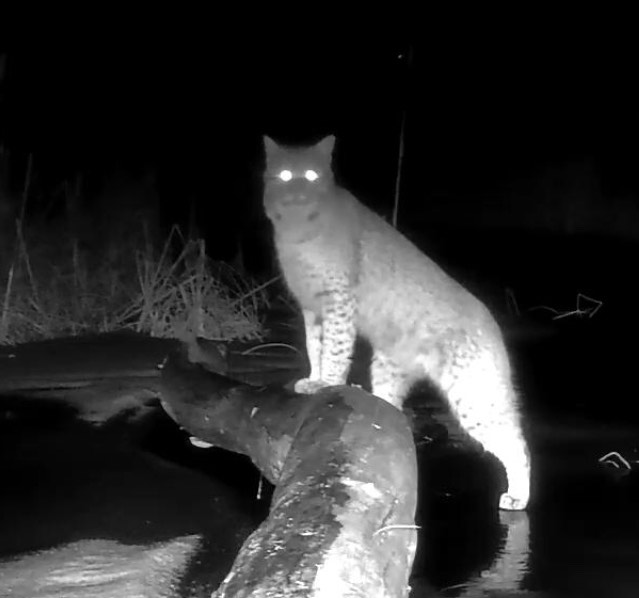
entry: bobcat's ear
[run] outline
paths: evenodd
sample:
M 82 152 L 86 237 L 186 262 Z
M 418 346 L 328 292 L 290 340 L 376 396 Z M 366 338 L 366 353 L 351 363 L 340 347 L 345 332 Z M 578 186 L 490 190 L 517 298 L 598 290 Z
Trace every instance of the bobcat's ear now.
M 317 147 L 322 154 L 326 156 L 331 156 L 334 148 L 335 140 L 335 135 L 329 135 L 318 142 Z
M 274 140 L 269 137 L 265 135 L 263 138 L 265 151 L 267 155 L 273 153 L 278 150 L 279 146 L 278 145 Z

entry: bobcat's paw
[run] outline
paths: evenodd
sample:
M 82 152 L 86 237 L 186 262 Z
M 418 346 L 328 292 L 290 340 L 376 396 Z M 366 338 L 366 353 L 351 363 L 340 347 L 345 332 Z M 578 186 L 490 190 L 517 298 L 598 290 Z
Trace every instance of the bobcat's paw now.
M 512 511 L 521 511 L 526 509 L 528 501 L 528 499 L 519 498 L 510 494 L 506 492 L 501 495 L 499 503 L 499 508 L 503 510 Z
M 321 380 L 306 378 L 302 378 L 295 383 L 294 388 L 295 392 L 302 394 L 313 394 L 326 387 L 330 385 Z

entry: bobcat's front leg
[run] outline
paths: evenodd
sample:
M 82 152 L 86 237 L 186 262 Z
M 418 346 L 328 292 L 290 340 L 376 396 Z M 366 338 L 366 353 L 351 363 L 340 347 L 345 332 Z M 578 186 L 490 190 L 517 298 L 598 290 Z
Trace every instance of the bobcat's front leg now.
M 354 297 L 346 285 L 337 287 L 325 292 L 322 298 L 321 335 L 319 365 L 319 376 L 315 375 L 312 352 L 318 351 L 314 341 L 308 341 L 317 337 L 307 335 L 307 349 L 311 363 L 311 373 L 309 377 L 298 381 L 295 385 L 295 391 L 302 393 L 314 393 L 322 387 L 345 384 L 350 367 L 356 334 L 355 318 L 356 304 Z
M 322 328 L 320 320 L 313 311 L 304 309 L 303 315 L 305 330 L 306 349 L 310 367 L 310 372 L 307 380 L 321 381 L 321 361 L 322 339 Z

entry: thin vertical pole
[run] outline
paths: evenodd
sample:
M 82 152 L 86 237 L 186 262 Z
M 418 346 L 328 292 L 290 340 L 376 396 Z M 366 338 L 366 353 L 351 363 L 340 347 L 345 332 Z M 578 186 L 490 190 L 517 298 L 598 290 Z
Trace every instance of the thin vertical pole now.
M 398 154 L 396 175 L 392 221 L 393 227 L 397 227 L 398 220 L 399 204 L 401 189 L 402 168 L 405 148 L 405 131 L 407 116 L 408 92 L 409 78 L 413 57 L 413 47 L 411 43 L 408 48 L 406 60 L 406 71 L 404 85 L 404 92 L 402 114 L 399 137 L 398 148 Z

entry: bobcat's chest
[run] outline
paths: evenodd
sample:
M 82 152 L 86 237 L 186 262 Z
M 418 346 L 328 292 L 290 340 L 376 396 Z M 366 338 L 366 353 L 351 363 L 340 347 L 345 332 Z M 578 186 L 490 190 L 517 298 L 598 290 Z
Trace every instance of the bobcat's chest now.
M 329 267 L 326 263 L 326 259 L 322 258 L 320 250 L 311 244 L 302 244 L 304 245 L 278 247 L 278 255 L 281 269 L 288 287 L 300 304 L 302 308 L 314 311 L 318 315 L 321 311 L 322 299 L 326 291 L 326 277 Z

